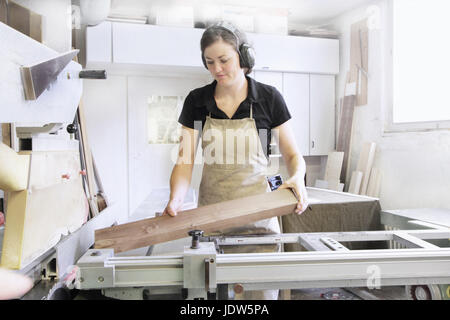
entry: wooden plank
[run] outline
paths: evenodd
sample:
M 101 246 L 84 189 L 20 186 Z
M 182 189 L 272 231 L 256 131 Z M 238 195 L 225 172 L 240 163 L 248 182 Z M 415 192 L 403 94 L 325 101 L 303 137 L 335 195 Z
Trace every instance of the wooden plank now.
M 363 174 L 363 172 L 359 171 L 353 171 L 350 181 L 350 186 L 349 184 L 348 192 L 354 194 L 359 194 L 360 188 L 361 190 L 361 185 Z
M 7 1 L 5 0 L 0 0 L 0 22 L 7 24 Z
M 329 152 L 325 172 L 324 180 L 329 181 L 339 181 L 341 173 L 343 160 L 344 156 L 344 152 Z
M 84 158 L 85 162 L 86 177 L 88 186 L 88 200 L 91 211 L 91 216 L 94 217 L 99 213 L 97 201 L 96 196 L 96 191 L 94 191 L 94 172 L 92 158 L 92 154 L 89 146 L 88 139 L 85 117 L 84 116 L 84 109 L 82 101 L 80 101 L 77 113 L 78 113 L 79 125 L 80 125 L 79 129 L 81 133 L 82 142 Z
M 356 171 L 360 171 L 363 172 L 363 176 L 361 184 L 361 188 L 359 194 L 365 195 L 367 191 L 368 183 L 372 167 L 374 160 L 376 149 L 376 143 L 368 142 L 369 143 L 364 143 L 360 153 L 360 155 L 357 166 Z
M 353 127 L 353 119 L 355 104 L 356 97 L 357 96 L 353 95 L 343 97 L 343 104 L 339 126 L 338 138 L 337 142 L 336 151 L 340 152 L 344 152 L 343 164 L 340 179 L 344 184 L 347 180 L 347 173 L 349 169 L 350 161 L 351 142 Z
M 356 82 L 356 106 L 367 105 L 368 78 L 366 74 L 368 70 L 368 35 L 367 18 L 351 25 L 351 38 L 350 61 L 350 75 L 349 82 Z
M 4 144 L 0 143 L 0 189 L 7 191 L 17 191 L 26 190 L 28 182 L 30 155 L 20 155 L 10 148 Z
M 199 229 L 207 233 L 237 227 L 268 218 L 294 213 L 298 201 L 290 189 L 283 189 L 267 193 L 223 202 L 180 212 L 175 218 L 167 215 L 138 221 L 102 229 L 95 231 L 95 248 L 114 248 L 115 252 L 121 252 L 186 237 L 190 230 Z
M 6 146 L 11 147 L 11 124 L 9 123 L 3 123 L 2 125 L 1 123 L 2 135 L 2 141 Z
M 381 170 L 374 168 L 372 168 L 370 176 L 367 190 L 366 195 L 372 197 L 379 197 L 379 195 L 381 187 L 381 183 L 382 175 Z
M 9 26 L 39 42 L 42 42 L 42 16 L 10 0 L 7 5 L 8 7 L 8 16 L 7 18 Z
M 94 171 L 95 182 L 97 186 L 98 192 L 96 196 L 97 198 L 98 211 L 100 212 L 110 205 L 107 197 L 104 191 L 103 185 L 100 178 L 99 174 L 94 157 L 92 156 L 93 171 Z

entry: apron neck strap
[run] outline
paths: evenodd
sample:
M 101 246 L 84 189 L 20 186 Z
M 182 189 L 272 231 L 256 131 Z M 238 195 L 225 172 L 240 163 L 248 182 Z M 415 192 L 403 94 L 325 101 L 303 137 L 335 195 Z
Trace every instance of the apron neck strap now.
M 253 112 L 252 103 L 250 103 L 250 118 L 253 118 Z M 211 112 L 209 112 L 209 116 L 211 119 Z

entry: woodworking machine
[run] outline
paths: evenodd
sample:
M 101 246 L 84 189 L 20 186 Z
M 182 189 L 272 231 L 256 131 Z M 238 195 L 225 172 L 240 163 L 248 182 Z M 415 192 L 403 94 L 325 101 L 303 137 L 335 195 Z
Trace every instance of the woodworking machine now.
M 83 172 L 81 168 L 79 141 L 74 138 L 74 131 L 66 132 L 66 127 L 74 122 L 82 93 L 82 79 L 104 79 L 107 74 L 103 71 L 82 70 L 81 65 L 73 61 L 79 50 L 73 50 L 61 54 L 0 22 L 0 42 L 2 46 L 0 53 L 0 123 L 11 123 L 11 147 L 0 142 L 0 189 L 4 190 L 7 200 L 5 227 L 0 227 L 1 268 L 18 269 L 38 282 L 44 277 L 48 279 L 55 277 L 57 263 L 54 257 L 55 247 L 61 244 L 61 239 L 79 229 L 85 224 L 88 217 L 89 207 Z
M 87 204 L 80 169 L 78 141 L 59 134 L 64 123 L 72 123 L 82 93 L 82 77 L 103 78 L 105 73 L 83 74 L 80 65 L 71 60 L 76 52 L 59 54 L 0 23 L 0 71 L 0 122 L 13 122 L 20 142 L 16 149 L 26 151 L 20 154 L 2 145 L 0 152 L 0 188 L 9 190 L 8 205 L 18 207 L 6 213 L 6 230 L 0 227 L 0 243 L 2 247 L 2 265 L 34 278 L 35 286 L 23 299 L 49 299 L 68 298 L 79 290 L 100 290 L 105 297 L 124 299 L 238 299 L 247 290 L 347 287 L 378 288 L 384 286 L 405 285 L 410 299 L 450 299 L 450 265 L 450 210 L 439 212 L 430 209 L 437 217 L 430 219 L 430 214 L 421 215 L 423 211 L 413 212 L 383 211 L 380 218 L 387 230 L 352 232 L 312 233 L 289 233 L 273 235 L 236 237 L 205 237 L 200 230 L 192 230 L 183 240 L 175 252 L 157 252 L 157 245 L 145 249 L 145 254 L 127 255 L 115 255 L 114 249 L 91 249 L 94 242 L 94 230 L 107 227 L 117 223 L 120 212 L 113 203 L 98 215 L 86 222 Z M 306 251 L 292 252 L 223 254 L 223 248 L 230 245 L 247 245 L 251 244 L 300 244 Z M 379 242 L 390 243 L 390 248 L 350 250 L 348 242 Z M 44 224 L 40 219 L 39 210 L 50 210 L 55 208 L 57 212 Z M 61 225 L 49 240 L 48 234 L 40 234 L 48 223 Z M 62 188 L 76 196 L 67 203 L 59 196 Z M 75 217 L 74 220 L 57 220 L 58 213 Z M 373 198 L 345 195 L 366 201 L 378 201 Z M 33 241 L 42 243 L 44 247 L 33 247 Z M 308 188 L 308 192 L 314 194 L 314 188 Z
M 320 288 L 331 288 L 336 287 L 347 288 L 364 287 L 375 289 L 384 286 L 405 285 L 409 299 L 449 299 L 450 267 L 450 228 L 408 219 L 409 227 L 420 225 L 427 229 L 394 230 L 359 232 L 307 233 L 236 237 L 202 237 L 201 231 L 191 232 L 192 244 L 184 247 L 184 251 L 174 255 L 115 257 L 113 249 L 90 249 L 79 259 L 66 286 L 84 290 L 101 289 L 105 296 L 118 299 L 229 299 L 238 298 L 245 290 Z M 269 244 L 299 243 L 309 251 L 297 252 L 228 254 L 220 253 L 222 247 L 231 245 Z M 395 249 L 349 250 L 342 242 L 383 241 L 400 243 L 404 249 Z M 385 211 L 384 217 L 391 217 L 399 218 Z M 440 242 L 441 247 L 431 242 Z

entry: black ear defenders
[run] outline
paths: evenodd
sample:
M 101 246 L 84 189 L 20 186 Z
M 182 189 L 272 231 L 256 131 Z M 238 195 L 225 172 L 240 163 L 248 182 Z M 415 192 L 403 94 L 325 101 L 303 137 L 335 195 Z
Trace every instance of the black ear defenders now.
M 235 38 L 237 42 L 238 46 L 239 61 L 241 68 L 245 68 L 252 69 L 255 64 L 255 52 L 252 46 L 245 41 L 240 38 L 237 34 L 237 29 L 230 23 L 223 21 L 210 26 L 205 30 L 214 29 L 223 29 L 231 33 Z M 208 68 L 202 51 L 202 60 L 204 65 L 207 70 Z

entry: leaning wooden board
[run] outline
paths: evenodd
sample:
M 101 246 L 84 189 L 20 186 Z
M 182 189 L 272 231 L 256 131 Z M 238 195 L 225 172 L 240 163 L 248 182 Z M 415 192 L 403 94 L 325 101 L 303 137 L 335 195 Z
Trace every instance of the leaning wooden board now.
M 95 248 L 113 248 L 116 253 L 130 250 L 186 237 L 190 230 L 202 230 L 206 233 L 240 226 L 257 221 L 269 218 L 293 213 L 297 204 L 297 200 L 290 188 L 267 193 L 223 202 L 180 212 L 176 217 L 166 216 L 161 216 L 97 230 L 95 232 Z

